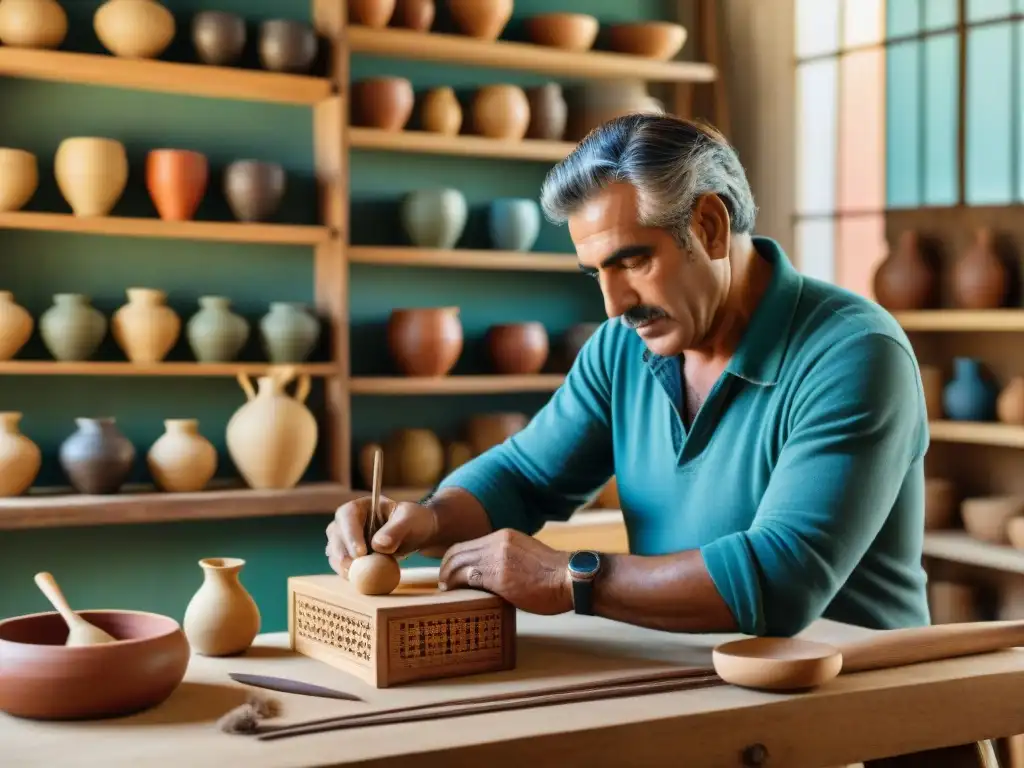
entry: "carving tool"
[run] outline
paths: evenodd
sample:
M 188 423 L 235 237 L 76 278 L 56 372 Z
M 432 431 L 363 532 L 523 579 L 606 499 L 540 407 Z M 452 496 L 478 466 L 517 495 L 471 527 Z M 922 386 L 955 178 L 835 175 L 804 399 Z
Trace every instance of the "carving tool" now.
M 353 694 L 301 681 L 278 677 L 254 674 L 231 672 L 228 677 L 237 682 L 255 687 L 281 692 L 326 698 L 356 701 L 363 702 L 363 699 Z

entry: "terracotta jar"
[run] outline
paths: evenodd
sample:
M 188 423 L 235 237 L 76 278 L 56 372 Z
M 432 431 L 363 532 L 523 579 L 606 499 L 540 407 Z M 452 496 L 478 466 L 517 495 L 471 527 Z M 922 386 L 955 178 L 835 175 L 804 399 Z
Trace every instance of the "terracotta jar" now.
M 30 338 L 35 325 L 35 321 L 27 310 L 15 302 L 12 291 L 0 290 L 0 360 L 10 360 L 17 354 Z
M 475 414 L 466 423 L 466 440 L 474 456 L 478 456 L 492 447 L 501 443 L 527 426 L 529 419 L 525 414 L 514 412 L 502 413 Z
M 318 40 L 315 32 L 311 25 L 305 22 L 287 19 L 275 19 L 262 22 L 259 29 L 258 55 L 262 65 L 266 70 L 296 74 L 307 74 L 311 69 L 318 51 Z
M 432 430 L 407 428 L 398 430 L 391 434 L 385 445 L 383 453 L 395 466 L 395 483 L 401 487 L 414 488 L 434 486 L 441 478 L 444 468 L 445 455 L 443 443 Z
M 182 626 L 192 650 L 198 654 L 215 657 L 236 655 L 248 650 L 259 631 L 261 616 L 257 605 L 240 581 L 240 573 L 246 562 L 241 558 L 204 558 L 198 562 L 203 571 L 203 582 L 186 607 Z
M 540 372 L 548 358 L 549 350 L 549 337 L 543 324 L 539 322 L 526 322 L 490 326 L 487 336 L 487 344 L 488 352 L 495 370 L 498 374 L 513 375 L 532 375 Z
M 6 46 L 26 48 L 49 49 L 59 48 L 66 36 L 68 28 L 67 14 L 57 0 L 0 0 L 0 43 Z
M 420 110 L 421 114 L 420 119 L 424 130 L 445 135 L 457 135 L 461 129 L 463 118 L 462 108 L 453 88 L 449 86 L 442 86 L 430 90 L 422 97 Z
M 247 375 L 239 374 L 238 379 L 247 397 L 247 402 L 232 415 L 226 430 L 226 442 L 231 459 L 248 485 L 255 489 L 286 489 L 294 487 L 302 477 L 311 462 L 318 440 L 318 425 L 312 414 L 304 404 L 310 390 L 310 378 L 304 375 L 298 379 L 295 397 L 290 396 L 285 389 L 289 377 L 275 373 L 258 378 L 256 391 Z
M 136 453 L 134 446 L 118 429 L 115 418 L 103 418 L 75 418 L 77 430 L 62 443 L 59 450 L 59 461 L 72 486 L 81 494 L 116 494 L 126 481 L 132 469 Z
M 198 299 L 201 309 L 188 320 L 186 331 L 189 344 L 197 360 L 204 363 L 230 362 L 236 360 L 250 333 L 249 323 L 241 316 L 231 311 L 231 300 L 226 296 L 203 296 Z
M 15 148 L 0 148 L 0 212 L 19 210 L 25 206 L 36 192 L 39 182 L 38 163 L 35 155 L 27 151 Z
M 198 419 L 168 419 L 164 421 L 165 432 L 156 440 L 147 453 L 147 465 L 155 484 L 160 490 L 168 492 L 194 492 L 204 490 L 216 471 L 218 461 L 217 452 L 213 445 L 198 432 Z
M 114 340 L 132 363 L 155 363 L 163 360 L 178 340 L 182 323 L 176 312 L 166 305 L 166 292 L 157 289 L 143 288 L 130 288 L 126 291 L 128 303 L 119 308 L 112 317 L 111 330 Z
M 457 28 L 465 35 L 484 40 L 496 40 L 500 35 L 510 20 L 513 12 L 513 0 L 447 0 L 448 10 Z
M 435 0 L 398 0 L 394 15 L 394 21 L 397 26 L 423 32 L 429 31 L 434 21 L 436 14 Z
M 918 310 L 934 306 L 937 300 L 938 276 L 935 270 L 926 260 L 916 231 L 911 230 L 902 233 L 896 249 L 882 261 L 875 272 L 873 282 L 875 297 L 879 304 L 892 312 Z
M 218 66 L 227 66 L 237 64 L 243 53 L 247 37 L 247 32 L 244 18 L 238 14 L 221 11 L 203 11 L 194 15 L 191 26 L 191 39 L 199 61 L 206 64 Z
M 1006 268 L 995 250 L 993 232 L 987 228 L 982 228 L 977 231 L 973 246 L 965 251 L 955 263 L 951 280 L 955 307 L 963 309 L 994 309 L 1002 307 L 1006 299 L 1009 281 Z
M 530 115 L 526 136 L 533 139 L 546 140 L 562 140 L 566 132 L 568 115 L 567 103 L 561 86 L 557 83 L 548 83 L 542 86 L 533 87 L 526 90 Z
M 458 307 L 439 307 L 435 308 L 409 308 L 391 310 L 387 328 L 387 344 L 392 359 L 400 372 L 407 376 L 426 377 L 438 377 L 447 375 L 455 366 L 463 350 L 464 338 Z
M 20 431 L 20 424 L 23 414 L 19 412 L 0 412 L 0 496 L 5 497 L 19 496 L 30 488 L 40 471 L 42 458 L 40 448 Z
M 387 26 L 395 10 L 396 0 L 348 0 L 348 8 L 349 22 L 353 24 L 375 28 L 382 28 Z
M 57 361 L 83 361 L 89 359 L 98 349 L 108 330 L 108 321 L 102 313 L 90 304 L 89 297 L 82 294 L 70 293 L 54 294 L 54 304 L 43 313 L 39 320 L 40 334 L 47 349 Z
M 476 91 L 471 102 L 471 117 L 473 132 L 479 135 L 495 139 L 517 141 L 525 137 L 530 121 L 530 108 L 529 101 L 522 87 L 510 84 L 484 85 Z
M 473 452 L 471 447 L 467 443 L 460 441 L 451 441 L 447 443 L 445 450 L 445 473 L 450 473 L 464 464 L 469 462 L 473 457 Z
M 412 83 L 408 78 L 393 76 L 380 76 L 369 78 L 353 83 L 351 87 L 353 116 L 355 125 L 375 128 L 387 131 L 400 131 L 406 126 L 412 114 L 415 100 Z
M 125 147 L 121 142 L 112 139 L 95 137 L 71 137 L 63 140 L 58 147 L 54 160 L 54 173 L 61 193 L 76 216 L 107 216 L 120 199 L 126 187 L 128 176 L 128 162 Z
M 159 149 L 148 152 L 146 163 L 146 182 L 147 190 L 161 219 L 172 221 L 187 221 L 192 219 L 206 191 L 209 175 L 209 166 L 206 156 L 195 151 L 171 149 Z
M 403 198 L 400 209 L 400 220 L 403 228 L 413 245 L 423 248 L 433 248 L 447 250 L 455 247 L 464 232 L 468 218 L 468 204 L 466 198 L 459 190 L 451 188 L 417 190 L 409 193 Z
M 1024 376 L 1014 376 L 998 395 L 996 406 L 997 419 L 1001 422 L 1007 424 L 1024 425 Z
M 250 160 L 240 160 L 231 163 L 226 169 L 224 175 L 224 195 L 233 214 L 239 221 L 248 222 L 265 221 L 274 215 L 280 207 L 286 188 L 286 172 L 281 164 Z
M 175 19 L 168 9 L 155 0 L 108 0 L 94 13 L 93 22 L 94 32 L 105 48 L 116 56 L 128 58 L 156 58 L 164 52 L 173 40 L 176 29 Z
M 320 323 L 307 309 L 303 303 L 283 302 L 272 302 L 268 313 L 260 320 L 259 327 L 264 349 L 269 361 L 276 364 L 304 362 L 309 356 L 318 342 L 320 333 Z

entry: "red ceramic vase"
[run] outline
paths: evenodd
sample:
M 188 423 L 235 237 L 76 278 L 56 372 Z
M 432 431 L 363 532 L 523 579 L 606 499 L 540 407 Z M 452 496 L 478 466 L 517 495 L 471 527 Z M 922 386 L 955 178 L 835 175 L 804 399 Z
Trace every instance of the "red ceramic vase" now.
M 148 153 L 146 164 L 146 181 L 147 189 L 161 219 L 172 221 L 187 221 L 192 219 L 206 191 L 209 178 L 209 167 L 207 158 L 198 152 L 174 149 L 157 149 Z

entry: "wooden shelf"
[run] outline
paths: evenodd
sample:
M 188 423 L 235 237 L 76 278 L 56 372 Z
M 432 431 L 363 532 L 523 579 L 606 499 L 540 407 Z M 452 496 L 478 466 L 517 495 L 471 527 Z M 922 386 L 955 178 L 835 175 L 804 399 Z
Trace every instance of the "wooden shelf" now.
M 101 235 L 247 243 L 298 245 L 316 245 L 330 238 L 330 229 L 321 226 L 199 221 L 176 222 L 153 218 L 131 217 L 81 217 L 70 214 L 16 211 L 18 212 L 0 212 L 0 229 L 13 229 L 62 232 Z
M 156 60 L 130 59 L 103 54 L 90 54 L 61 51 L 0 47 L 0 75 L 57 82 L 85 84 L 228 99 L 301 105 L 313 105 L 331 96 L 333 90 L 330 81 L 324 78 L 255 70 Z
M 415 153 L 557 162 L 565 158 L 577 145 L 572 142 L 532 140 L 512 141 L 496 140 L 473 135 L 458 135 L 452 136 L 415 130 L 391 131 L 362 127 L 350 127 L 349 134 L 349 148 L 395 152 Z
M 931 531 L 925 533 L 923 551 L 926 556 L 948 561 L 1005 572 L 1024 574 L 1024 552 L 1013 548 L 1008 545 L 997 545 L 975 539 L 964 531 L 955 530 Z
M 351 263 L 382 265 L 472 269 L 482 270 L 580 272 L 578 260 L 574 255 L 555 253 L 522 252 L 491 250 L 445 250 L 402 247 L 353 246 L 348 248 L 348 258 Z
M 936 441 L 1017 448 L 1024 448 L 1024 427 L 991 422 L 932 421 L 929 425 L 930 439 Z
M 115 361 L 79 361 L 68 362 L 45 360 L 12 360 L 0 362 L 0 375 L 38 375 L 109 376 L 165 376 L 188 377 L 234 377 L 240 373 L 260 375 L 274 367 L 271 363 L 234 362 L 230 363 L 167 362 L 149 364 Z M 297 365 L 281 364 L 295 370 L 297 375 L 303 374 L 326 377 L 336 375 L 338 368 L 334 363 L 314 363 Z
M 353 25 L 348 32 L 348 42 L 352 53 L 373 54 L 407 59 L 461 64 L 588 79 L 633 79 L 668 82 L 713 82 L 717 76 L 715 67 L 704 63 L 661 61 L 622 54 L 599 51 L 576 53 L 533 44 L 501 41 L 491 42 L 460 35 L 431 33 L 392 28 L 376 29 Z
M 976 310 L 928 310 L 894 313 L 895 317 L 903 329 L 909 331 L 976 331 L 1017 332 L 1024 331 L 1024 309 Z
M 423 377 L 355 377 L 350 380 L 350 393 L 359 395 L 484 394 L 540 392 L 553 392 L 563 383 L 565 377 L 559 373 L 521 376 L 485 375 L 466 375 L 431 378 Z

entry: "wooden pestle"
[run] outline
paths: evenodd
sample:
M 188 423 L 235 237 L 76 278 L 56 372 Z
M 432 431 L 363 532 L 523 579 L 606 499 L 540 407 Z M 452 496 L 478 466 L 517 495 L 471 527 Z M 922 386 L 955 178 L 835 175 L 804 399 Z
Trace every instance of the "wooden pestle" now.
M 70 607 L 65 597 L 51 574 L 46 571 L 35 574 L 34 581 L 53 606 L 61 614 L 68 626 L 69 632 L 65 645 L 70 646 L 82 646 L 113 642 L 116 638 L 77 615 Z

